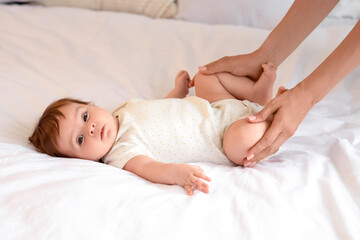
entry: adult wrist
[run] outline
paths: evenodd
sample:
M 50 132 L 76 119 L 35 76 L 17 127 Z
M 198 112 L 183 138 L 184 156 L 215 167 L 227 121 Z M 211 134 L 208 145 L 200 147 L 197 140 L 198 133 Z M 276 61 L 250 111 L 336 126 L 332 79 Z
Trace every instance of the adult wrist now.
M 300 92 L 303 97 L 304 102 L 306 102 L 310 105 L 310 109 L 311 108 L 320 101 L 321 101 L 323 97 L 316 89 L 314 85 L 308 79 L 304 79 L 304 80 L 297 84 L 295 88 L 297 88 Z
M 267 57 L 267 52 L 263 46 L 260 46 L 258 49 L 251 53 L 251 54 L 253 57 L 254 61 L 256 61 L 257 62 L 253 65 L 257 65 L 261 66 L 263 64 L 268 62 L 269 60 L 268 55 Z

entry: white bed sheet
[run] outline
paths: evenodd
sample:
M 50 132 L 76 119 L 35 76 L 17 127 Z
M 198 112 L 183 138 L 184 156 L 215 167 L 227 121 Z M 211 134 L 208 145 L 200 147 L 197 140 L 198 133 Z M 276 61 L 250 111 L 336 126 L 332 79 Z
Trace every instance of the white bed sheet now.
M 161 98 L 173 87 L 173 78 L 179 69 L 187 69 L 193 76 L 198 66 L 223 56 L 249 52 L 258 47 L 267 35 L 268 31 L 237 26 L 207 25 L 171 20 L 157 20 L 135 15 L 77 9 L 15 6 L 0 6 L 0 240 L 25 239 L 47 240 L 52 239 L 284 239 L 360 239 L 360 68 L 356 69 L 321 102 L 314 107 L 305 119 L 294 136 L 286 142 L 278 153 L 269 160 L 251 168 L 221 166 L 208 163 L 198 163 L 212 179 L 209 194 L 197 192 L 190 198 L 181 187 L 153 184 L 128 172 L 98 163 L 75 159 L 53 158 L 37 152 L 26 142 L 36 121 L 48 104 L 61 97 L 72 96 L 91 101 L 111 111 L 123 101 L 132 98 Z M 281 84 L 291 87 L 312 71 L 331 51 L 350 30 L 349 26 L 317 29 L 279 68 L 275 89 Z

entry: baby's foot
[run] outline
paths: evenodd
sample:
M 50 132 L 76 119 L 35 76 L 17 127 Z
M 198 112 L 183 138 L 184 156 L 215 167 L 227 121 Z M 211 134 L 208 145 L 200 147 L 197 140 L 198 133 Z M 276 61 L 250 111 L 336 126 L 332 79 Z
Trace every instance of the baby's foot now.
M 265 75 L 265 76 L 268 80 L 269 81 L 274 82 L 276 79 L 276 72 L 277 68 L 274 64 L 269 62 L 270 63 L 262 64 L 263 72 L 262 76 L 263 75 Z
M 270 63 L 265 63 L 267 64 L 262 64 L 263 72 L 260 77 L 256 83 L 254 87 L 256 88 L 256 95 L 255 93 L 256 98 L 256 102 L 262 105 L 265 105 L 271 100 L 273 91 L 273 86 L 276 79 L 276 72 L 277 68 L 274 64 Z
M 175 89 L 180 92 L 181 97 L 185 97 L 189 93 L 189 89 L 190 77 L 187 71 L 183 70 L 177 74 L 177 75 L 175 79 Z
M 284 86 L 280 86 L 276 95 L 276 97 L 279 96 L 288 90 L 288 88 L 287 90 Z

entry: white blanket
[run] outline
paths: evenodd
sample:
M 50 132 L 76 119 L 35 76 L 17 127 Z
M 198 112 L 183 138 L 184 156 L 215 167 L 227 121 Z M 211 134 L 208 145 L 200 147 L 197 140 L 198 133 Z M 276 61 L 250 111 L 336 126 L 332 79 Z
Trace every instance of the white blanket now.
M 92 101 L 110 111 L 129 98 L 162 98 L 173 86 L 173 78 L 179 70 L 186 69 L 193 75 L 199 66 L 223 56 L 252 51 L 260 45 L 269 32 L 238 26 L 207 25 L 171 20 L 156 20 L 136 15 L 78 9 L 13 6 L 0 6 L 0 240 L 34 239 L 38 240 L 61 239 L 71 240 L 86 239 L 211 239 L 360 239 L 360 69 L 358 68 L 348 76 L 322 101 L 315 106 L 303 121 L 295 135 L 287 141 L 276 155 L 253 168 L 231 167 L 205 163 L 198 163 L 212 179 L 209 194 L 197 192 L 189 198 L 181 187 L 150 183 L 131 173 L 103 164 L 77 159 L 54 158 L 36 152 L 27 140 L 37 120 L 47 105 L 58 98 L 69 96 Z M 290 88 L 309 74 L 336 46 L 350 30 L 350 26 L 317 29 L 278 69 L 278 78 L 274 91 L 281 83 Z

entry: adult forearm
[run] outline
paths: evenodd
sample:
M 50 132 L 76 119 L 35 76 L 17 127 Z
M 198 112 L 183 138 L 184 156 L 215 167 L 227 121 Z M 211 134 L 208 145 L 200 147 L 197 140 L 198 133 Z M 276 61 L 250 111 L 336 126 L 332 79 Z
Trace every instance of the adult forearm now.
M 259 55 L 259 59 L 261 59 L 262 63 L 271 62 L 278 66 L 298 47 L 301 43 L 320 23 L 329 13 L 339 1 L 337 0 L 295 0 L 295 1 L 283 19 L 269 35 L 256 53 Z
M 311 97 L 314 104 L 324 98 L 333 87 L 343 79 L 347 75 L 357 67 L 360 65 L 360 20 L 358 22 L 347 36 L 341 43 L 319 66 L 306 78 L 299 84 L 305 91 L 311 93 Z

